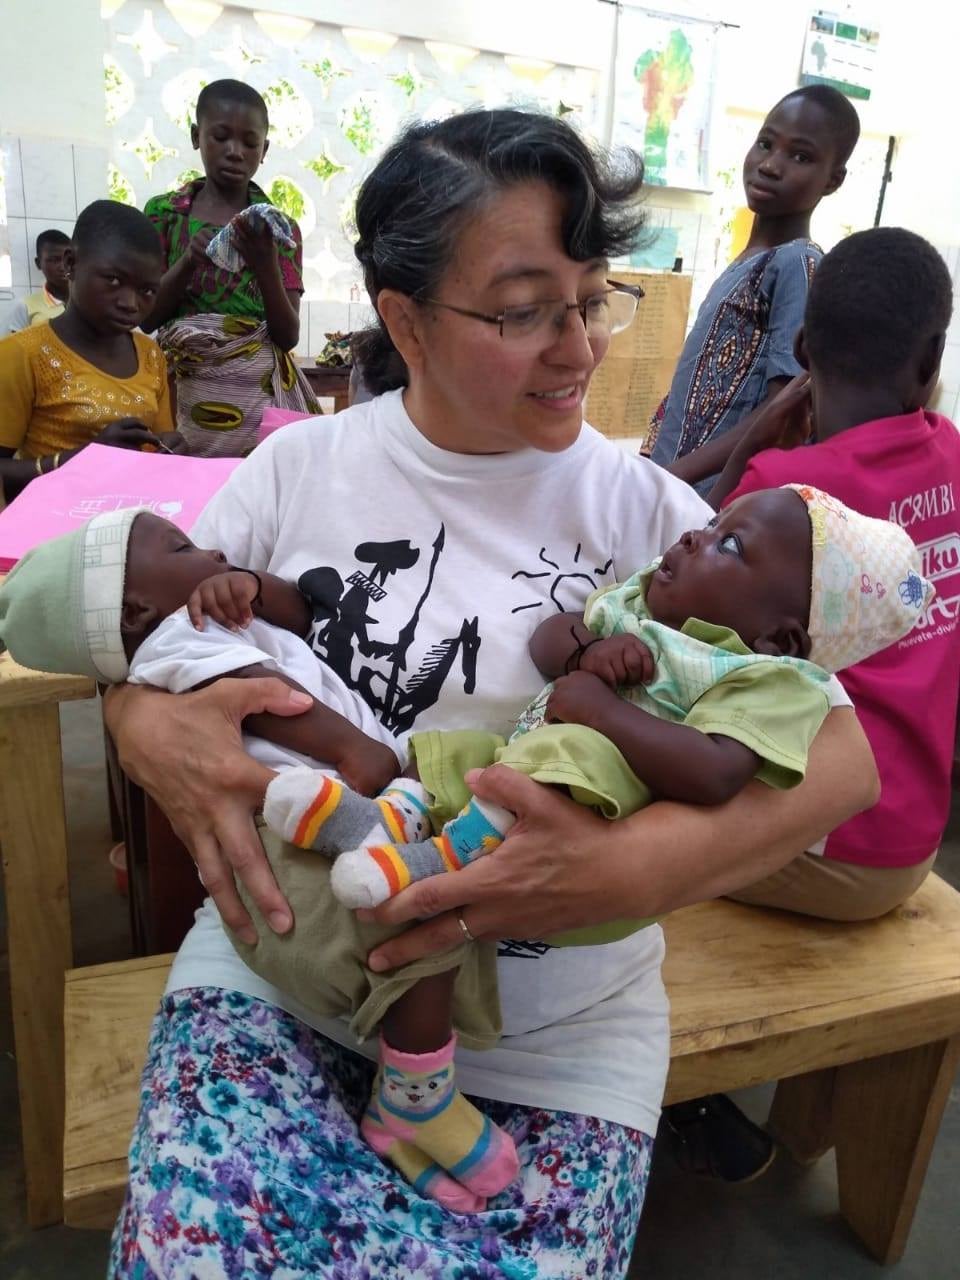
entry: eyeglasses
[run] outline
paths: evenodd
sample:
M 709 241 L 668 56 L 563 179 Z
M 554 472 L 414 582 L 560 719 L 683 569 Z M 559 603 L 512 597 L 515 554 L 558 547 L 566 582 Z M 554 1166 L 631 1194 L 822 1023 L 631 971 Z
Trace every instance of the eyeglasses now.
M 429 298 L 416 299 L 421 302 L 446 309 L 461 315 L 498 326 L 501 338 L 511 341 L 522 341 L 547 344 L 564 331 L 568 312 L 575 311 L 580 314 L 588 338 L 610 336 L 626 329 L 636 316 L 640 298 L 644 298 L 644 291 L 640 286 L 608 281 L 609 288 L 573 304 L 557 300 L 506 307 L 500 314 L 489 315 Z

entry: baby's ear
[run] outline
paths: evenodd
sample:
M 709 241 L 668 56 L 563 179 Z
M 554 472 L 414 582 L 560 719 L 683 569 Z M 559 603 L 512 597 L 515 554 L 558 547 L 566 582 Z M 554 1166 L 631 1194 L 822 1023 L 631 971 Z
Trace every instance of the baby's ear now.
M 756 653 L 772 657 L 782 656 L 806 659 L 810 653 L 811 641 L 807 630 L 797 619 L 785 618 L 777 625 L 756 639 L 753 648 Z
M 159 616 L 158 611 L 155 606 L 136 597 L 126 597 L 122 607 L 120 628 L 122 634 L 139 634 L 145 631 Z

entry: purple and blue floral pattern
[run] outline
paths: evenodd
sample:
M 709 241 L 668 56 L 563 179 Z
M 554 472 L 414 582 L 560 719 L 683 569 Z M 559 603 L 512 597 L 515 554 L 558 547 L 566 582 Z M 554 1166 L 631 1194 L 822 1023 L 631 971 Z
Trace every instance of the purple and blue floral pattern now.
M 130 1183 L 112 1243 L 111 1280 L 246 1280 L 252 1278 L 352 1280 L 540 1280 L 545 1277 L 615 1279 L 626 1274 L 646 1186 L 653 1139 L 639 1132 L 599 1119 L 480 1100 L 477 1104 L 514 1137 L 521 1157 L 521 1177 L 478 1215 L 454 1215 L 417 1193 L 360 1138 L 357 1125 L 371 1091 L 372 1064 L 333 1043 L 283 1011 L 244 994 L 200 987 L 166 996 L 154 1023 L 142 1083 L 140 1111 L 130 1150 Z

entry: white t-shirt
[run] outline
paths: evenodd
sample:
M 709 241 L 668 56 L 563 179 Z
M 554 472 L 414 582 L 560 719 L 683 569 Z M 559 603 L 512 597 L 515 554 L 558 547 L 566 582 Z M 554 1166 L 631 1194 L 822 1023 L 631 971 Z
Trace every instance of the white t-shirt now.
M 555 455 L 530 449 L 501 455 L 462 455 L 439 449 L 413 427 L 397 391 L 328 418 L 295 423 L 270 437 L 234 474 L 203 512 L 192 533 L 199 546 L 220 548 L 231 562 L 295 581 L 314 603 L 313 648 L 366 701 L 385 730 L 400 740 L 409 729 L 474 727 L 508 734 L 517 715 L 543 684 L 526 647 L 534 627 L 557 609 L 581 610 L 590 591 L 628 576 L 691 527 L 700 527 L 713 513 L 691 489 L 647 460 L 629 455 L 586 425 L 571 448 Z M 605 947 L 557 949 L 538 943 L 506 942 L 500 947 L 499 976 L 505 1038 L 488 1053 L 458 1052 L 459 1083 L 465 1091 L 508 1102 L 590 1114 L 654 1134 L 668 1064 L 668 1006 L 660 975 L 663 935 L 656 925 Z M 351 1043 L 345 1023 L 312 1018 L 281 992 L 263 983 L 238 959 L 208 903 L 181 948 L 167 990 L 212 984 L 270 1000 L 343 1044 Z

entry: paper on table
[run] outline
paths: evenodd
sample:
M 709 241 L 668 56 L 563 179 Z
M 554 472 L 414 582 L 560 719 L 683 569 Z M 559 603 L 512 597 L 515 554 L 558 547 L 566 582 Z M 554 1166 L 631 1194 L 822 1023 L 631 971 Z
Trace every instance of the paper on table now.
M 590 424 L 607 436 L 636 438 L 639 445 L 645 439 L 651 417 L 669 388 L 685 337 L 693 277 L 675 273 L 653 273 L 614 269 L 610 277 L 627 284 L 640 284 L 645 292 L 633 325 L 612 338 L 608 353 L 593 375 L 586 404 L 586 418 Z
M 27 551 L 40 542 L 73 529 L 98 513 L 144 505 L 188 532 L 204 506 L 241 461 L 234 458 L 198 458 L 137 451 L 92 444 L 58 468 L 36 479 L 0 514 L 0 573 L 12 567 Z

